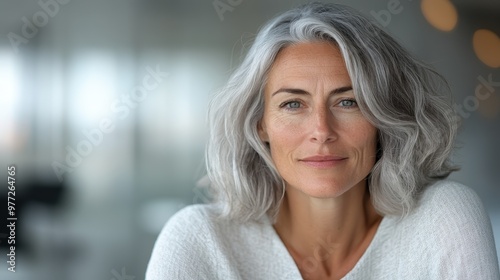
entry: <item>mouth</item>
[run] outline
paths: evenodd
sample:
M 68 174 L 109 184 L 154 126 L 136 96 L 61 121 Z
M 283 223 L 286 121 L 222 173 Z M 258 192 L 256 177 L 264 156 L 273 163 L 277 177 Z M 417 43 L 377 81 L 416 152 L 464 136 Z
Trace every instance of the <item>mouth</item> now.
M 307 157 L 299 160 L 299 162 L 301 162 L 308 166 L 318 168 L 328 168 L 339 165 L 340 164 L 344 162 L 348 158 L 346 157 L 329 155 L 325 156 L 321 155 L 316 155 L 318 156 Z

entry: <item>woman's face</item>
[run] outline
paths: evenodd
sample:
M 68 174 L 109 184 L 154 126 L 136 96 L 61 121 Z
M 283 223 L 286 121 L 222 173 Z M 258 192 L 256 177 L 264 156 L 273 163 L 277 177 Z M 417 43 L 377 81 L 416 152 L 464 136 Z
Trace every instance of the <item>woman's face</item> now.
M 343 59 L 337 47 L 325 42 L 294 44 L 281 50 L 270 70 L 265 90 L 265 108 L 263 117 L 258 128 L 261 139 L 269 143 L 272 158 L 277 169 L 289 187 L 295 188 L 310 196 L 320 198 L 337 197 L 358 184 L 365 184 L 364 180 L 371 170 L 375 162 L 377 129 L 366 120 L 357 105 L 352 88 L 352 84 Z

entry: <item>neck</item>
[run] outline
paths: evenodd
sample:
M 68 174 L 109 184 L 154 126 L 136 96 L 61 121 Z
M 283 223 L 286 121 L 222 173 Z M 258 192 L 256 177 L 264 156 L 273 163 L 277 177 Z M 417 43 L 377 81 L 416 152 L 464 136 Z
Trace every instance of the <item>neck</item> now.
M 298 190 L 288 187 L 274 227 L 287 248 L 296 261 L 313 257 L 323 262 L 327 260 L 333 266 L 345 266 L 341 263 L 357 261 L 369 244 L 381 219 L 373 207 L 366 186 L 366 182 L 362 182 L 336 198 L 317 198 L 311 197 Z

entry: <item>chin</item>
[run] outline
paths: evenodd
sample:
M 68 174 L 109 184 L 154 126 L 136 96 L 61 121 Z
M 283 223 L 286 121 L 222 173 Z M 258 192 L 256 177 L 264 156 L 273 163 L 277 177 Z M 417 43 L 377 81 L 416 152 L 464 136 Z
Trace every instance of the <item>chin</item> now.
M 308 183 L 307 187 L 299 188 L 302 192 L 311 197 L 318 198 L 335 198 L 340 196 L 350 190 L 353 187 L 349 187 L 333 184 L 332 185 L 331 180 L 329 184 L 312 183 L 312 182 Z M 310 187 L 313 186 L 315 187 Z
M 311 197 L 320 198 L 335 198 L 340 196 L 348 191 L 353 188 L 353 186 L 344 184 L 332 184 L 333 180 L 329 180 L 328 182 L 320 181 L 315 181 L 311 180 L 304 184 L 302 184 L 303 187 L 296 188 L 305 194 Z

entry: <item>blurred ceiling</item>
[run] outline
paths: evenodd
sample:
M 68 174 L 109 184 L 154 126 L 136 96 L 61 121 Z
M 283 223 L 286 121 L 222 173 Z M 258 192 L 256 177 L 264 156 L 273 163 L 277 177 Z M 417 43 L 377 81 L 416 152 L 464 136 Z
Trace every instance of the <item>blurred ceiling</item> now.
M 103 9 L 107 7 L 112 8 L 125 3 L 129 2 L 131 7 L 143 9 L 149 12 L 154 11 L 163 13 L 171 11 L 174 14 L 206 14 L 206 8 L 213 8 L 213 1 L 191 0 L 169 0 L 165 1 L 159 0 L 111 0 L 107 1 L 91 0 L 72 0 L 66 5 L 75 5 L 76 2 L 81 1 L 77 4 L 86 3 L 88 7 L 94 3 Z M 3 0 L 0 4 L 0 18 L 3 24 L 11 21 L 18 22 L 22 16 L 29 16 L 41 9 L 36 1 L 11 1 Z M 459 8 L 493 11 L 500 12 L 500 0 L 452 0 L 451 2 Z M 286 2 L 288 5 L 293 6 L 293 2 L 305 2 L 303 1 L 288 1 L 278 0 L 280 1 L 259 2 L 265 5 L 269 9 L 282 8 Z M 359 0 L 351 2 L 359 3 L 366 2 L 367 4 L 373 1 Z M 378 0 L 382 4 L 390 0 Z M 73 10 L 74 13 L 80 13 L 76 10 Z M 406 0 L 399 0 L 402 2 Z
M 109 0 L 105 1 L 97 0 L 71 0 L 68 4 L 59 6 L 66 12 L 56 15 L 58 22 L 63 22 L 67 19 L 81 18 L 77 23 L 92 25 L 92 20 L 84 17 L 92 16 L 104 22 L 123 22 L 127 20 L 149 21 L 156 19 L 160 25 L 174 21 L 178 24 L 190 23 L 194 21 L 212 24 L 214 29 L 218 29 L 221 37 L 227 32 L 232 32 L 232 24 L 221 24 L 213 5 L 213 1 L 201 0 Z M 8 39 L 6 35 L 10 32 L 19 32 L 23 24 L 22 17 L 26 17 L 31 20 L 34 14 L 41 9 L 37 1 L 16 1 L 0 0 L 0 18 L 1 22 L 0 29 L 0 44 L 8 44 Z M 236 13 L 227 12 L 225 16 L 232 19 L 237 18 L 240 25 L 249 22 L 259 22 L 277 13 L 287 7 L 292 7 L 306 1 L 294 0 L 281 0 L 248 2 L 242 0 L 241 9 Z M 500 11 L 500 0 L 452 0 L 458 10 L 459 16 L 483 19 L 488 18 L 496 19 Z M 348 3 L 356 7 L 366 7 L 367 9 L 386 6 L 389 0 L 370 1 L 366 0 L 357 0 L 343 1 L 332 1 L 334 2 Z M 248 26 L 239 29 L 244 31 L 249 30 L 255 30 L 255 26 Z M 130 19 L 124 19 L 132 15 L 137 17 Z M 400 0 L 401 4 L 411 0 Z M 225 3 L 227 0 L 217 0 Z M 57 1 L 55 0 L 41 0 L 45 1 Z

